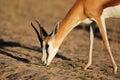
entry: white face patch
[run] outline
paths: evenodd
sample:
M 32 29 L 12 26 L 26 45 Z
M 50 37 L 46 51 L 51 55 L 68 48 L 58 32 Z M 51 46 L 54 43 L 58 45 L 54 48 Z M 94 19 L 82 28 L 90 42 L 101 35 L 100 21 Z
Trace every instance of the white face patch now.
M 42 55 L 42 61 L 45 65 L 46 63 L 46 55 L 47 57 L 45 46 L 45 42 L 43 40 L 43 44 Z
M 57 23 L 54 28 L 52 34 L 48 37 L 46 37 L 46 41 L 41 42 L 43 43 L 42 46 L 43 46 L 42 49 L 43 50 L 42 61 L 45 65 L 49 65 L 57 53 L 59 48 L 60 47 L 53 47 L 53 45 L 55 41 L 55 35 L 57 32 L 59 27 L 59 23 Z M 48 41 L 49 41 L 49 42 L 48 43 Z
M 43 43 L 43 50 L 42 61 L 45 65 L 49 65 L 57 53 L 58 52 L 58 48 L 54 48 L 52 44 L 54 43 L 50 42 L 47 44 L 44 42 Z

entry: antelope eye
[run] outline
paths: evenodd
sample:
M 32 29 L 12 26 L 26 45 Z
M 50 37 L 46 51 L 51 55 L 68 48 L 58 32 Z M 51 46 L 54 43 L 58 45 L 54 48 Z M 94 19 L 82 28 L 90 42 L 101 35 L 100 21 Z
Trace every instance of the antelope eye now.
M 48 50 L 49 46 L 47 43 L 45 47 L 46 47 L 46 50 Z

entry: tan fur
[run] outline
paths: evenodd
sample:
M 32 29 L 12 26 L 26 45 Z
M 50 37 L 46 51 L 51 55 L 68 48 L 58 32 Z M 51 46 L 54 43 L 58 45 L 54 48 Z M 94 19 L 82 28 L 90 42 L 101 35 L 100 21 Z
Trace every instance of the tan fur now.
M 120 0 L 76 0 L 76 2 L 75 3 L 66 16 L 62 21 L 60 24 L 59 28 L 55 36 L 55 42 L 53 44 L 54 47 L 59 47 L 63 41 L 64 39 L 71 30 L 76 26 L 81 23 L 85 21 L 94 20 L 96 21 L 99 27 L 103 40 L 104 43 L 108 51 L 114 70 L 114 73 L 116 73 L 117 69 L 117 67 L 112 55 L 112 54 L 109 44 L 106 33 L 106 29 L 104 28 L 106 28 L 104 18 L 104 16 L 102 16 L 103 10 L 109 7 L 113 7 L 119 5 L 120 5 Z M 91 56 L 90 59 L 88 61 L 87 66 L 86 64 L 85 69 L 90 66 L 91 58 Z M 51 39 L 47 39 L 46 42 L 49 42 L 50 40 Z M 89 56 L 91 55 L 92 51 L 89 54 Z
M 102 14 L 102 12 L 105 8 L 113 6 L 120 4 L 120 0 L 76 0 L 76 1 L 75 3 L 66 16 L 60 24 L 60 27 L 55 37 L 56 41 L 55 44 L 57 44 L 57 46 L 61 46 L 60 45 L 66 36 L 73 28 L 79 24 L 84 20 L 88 18 L 92 18 L 99 19 Z

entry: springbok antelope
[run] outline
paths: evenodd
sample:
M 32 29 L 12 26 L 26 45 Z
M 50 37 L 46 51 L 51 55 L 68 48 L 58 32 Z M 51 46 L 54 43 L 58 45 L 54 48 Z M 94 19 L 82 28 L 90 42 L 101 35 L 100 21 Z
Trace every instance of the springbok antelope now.
M 117 18 L 119 17 L 120 19 L 120 0 L 76 0 L 75 4 L 73 6 L 65 17 L 61 22 L 56 24 L 51 34 L 49 36 L 47 33 L 44 29 L 39 23 L 40 22 L 36 21 L 39 26 L 40 30 L 40 35 L 39 32 L 31 22 L 31 24 L 32 26 L 36 32 L 38 37 L 41 44 L 43 56 L 42 54 L 42 61 L 45 65 L 49 65 L 55 56 L 58 51 L 59 48 L 64 39 L 71 30 L 76 26 L 81 23 L 91 24 L 94 20 L 97 23 L 100 30 L 101 35 L 103 40 L 103 42 L 106 47 L 108 51 L 109 57 L 110 55 L 111 62 L 113 66 L 113 72 L 116 73 L 117 71 L 117 66 L 113 57 L 107 36 L 106 30 L 105 19 L 110 17 Z M 92 61 L 92 55 L 93 41 L 93 37 L 94 39 L 92 24 L 90 27 L 90 44 L 88 57 L 88 61 L 84 68 L 85 70 L 91 65 Z

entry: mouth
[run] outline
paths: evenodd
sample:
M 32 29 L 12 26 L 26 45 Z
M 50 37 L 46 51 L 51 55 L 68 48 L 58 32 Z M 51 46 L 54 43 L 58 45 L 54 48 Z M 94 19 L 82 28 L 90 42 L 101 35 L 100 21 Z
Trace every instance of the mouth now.
M 42 63 L 46 66 L 48 66 L 50 63 L 50 61 L 48 61 L 49 55 L 48 51 L 46 51 L 45 55 L 43 55 L 42 59 Z
M 47 49 L 43 49 L 42 61 L 44 65 L 48 66 L 52 61 L 54 58 L 58 50 L 59 49 L 54 49 L 50 50 L 52 49 L 45 50 Z

